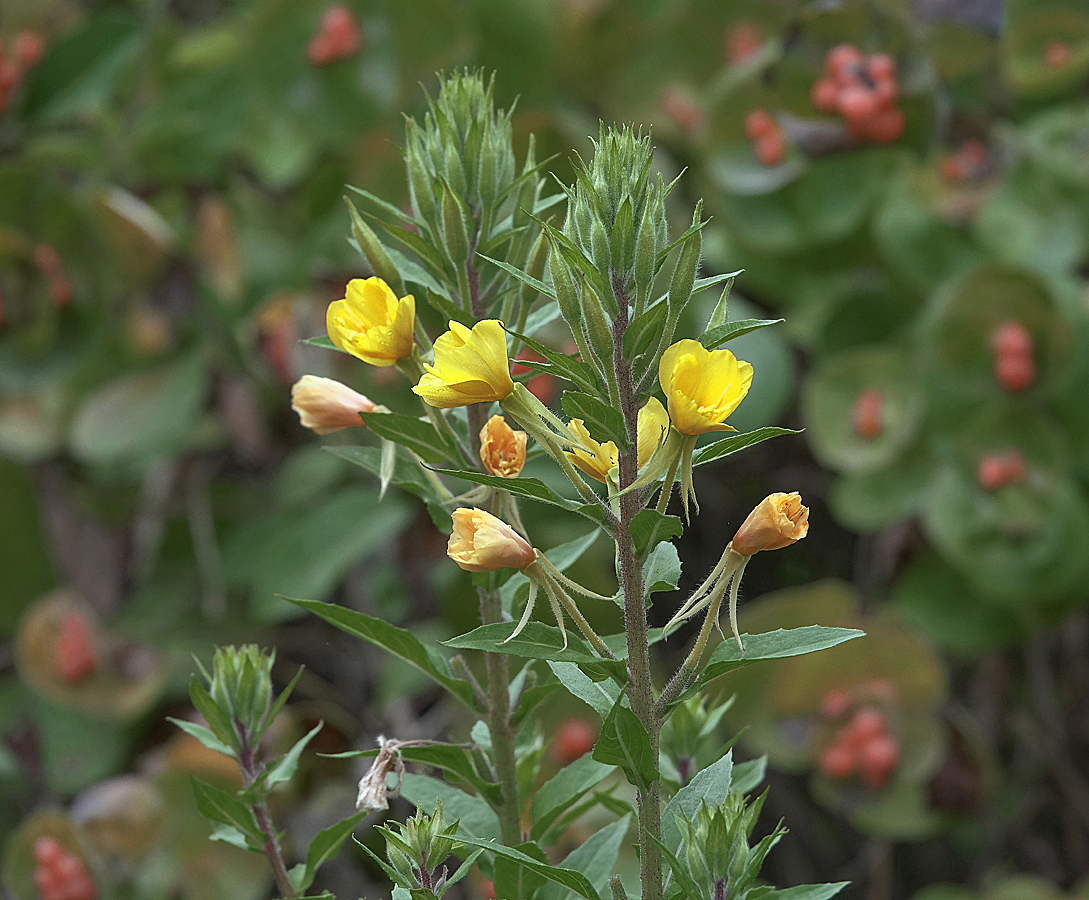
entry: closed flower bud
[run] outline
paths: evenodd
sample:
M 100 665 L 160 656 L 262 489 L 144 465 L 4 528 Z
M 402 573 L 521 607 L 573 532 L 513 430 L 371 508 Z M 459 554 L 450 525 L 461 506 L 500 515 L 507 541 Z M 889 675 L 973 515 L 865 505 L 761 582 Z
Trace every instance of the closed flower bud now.
M 526 459 L 527 435 L 525 431 L 516 431 L 509 426 L 502 415 L 494 415 L 487 422 L 480 432 L 480 454 L 483 465 L 490 474 L 507 478 L 517 477 L 523 469 Z
M 374 366 L 390 366 L 412 353 L 415 310 L 415 299 L 411 294 L 399 299 L 382 278 L 373 277 L 366 279 L 353 279 L 348 284 L 345 298 L 331 303 L 327 312 L 327 329 L 330 340 L 340 349 Z
M 313 375 L 304 375 L 291 387 L 292 409 L 299 415 L 301 424 L 321 436 L 364 424 L 358 413 L 375 411 L 376 405 L 371 400 L 338 381 Z
M 802 504 L 800 496 L 797 492 L 789 493 L 773 493 L 756 506 L 736 533 L 732 541 L 734 551 L 744 556 L 750 556 L 760 551 L 783 548 L 805 537 L 808 531 L 808 508 Z
M 535 560 L 536 554 L 532 547 L 506 523 L 487 512 L 479 509 L 457 508 L 453 513 L 453 531 L 449 540 L 447 554 L 462 569 L 472 572 L 481 572 L 507 568 L 522 569 Z
M 660 383 L 667 400 L 669 415 L 675 427 L 683 434 L 696 435 L 714 431 L 734 431 L 723 422 L 737 407 L 746 395 L 751 384 L 753 369 L 749 363 L 737 360 L 728 349 L 708 351 L 697 340 L 685 339 L 673 344 L 662 355 L 659 366 Z
M 441 408 L 451 408 L 482 402 L 501 401 L 513 391 L 514 384 L 511 378 L 505 331 L 499 320 L 483 320 L 470 329 L 455 321 L 450 321 L 450 330 L 437 339 L 434 346 L 434 364 L 425 364 L 426 372 L 413 390 L 431 406 Z

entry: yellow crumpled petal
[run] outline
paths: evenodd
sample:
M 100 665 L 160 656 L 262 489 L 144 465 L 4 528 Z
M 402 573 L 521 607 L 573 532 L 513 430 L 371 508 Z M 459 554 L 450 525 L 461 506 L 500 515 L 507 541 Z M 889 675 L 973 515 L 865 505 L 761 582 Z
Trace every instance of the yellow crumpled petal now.
M 449 321 L 450 330 L 437 339 L 434 346 L 434 364 L 425 364 L 425 373 L 413 390 L 430 405 L 439 408 L 450 408 L 481 402 L 492 402 L 502 400 L 515 388 L 510 372 L 505 330 L 499 320 L 483 320 L 470 329 L 455 321 Z
M 348 283 L 345 297 L 329 305 L 326 318 L 328 336 L 336 347 L 370 364 L 377 366 L 390 366 L 411 353 L 414 341 L 415 298 L 411 294 L 399 299 L 385 281 L 377 277 L 365 279 L 353 279 Z
M 667 399 L 669 416 L 677 430 L 684 434 L 695 435 L 713 431 L 725 431 L 736 430 L 723 422 L 737 407 L 747 394 L 752 381 L 753 369 L 749 363 L 737 360 L 731 352 L 725 349 L 709 351 L 696 340 L 684 339 L 670 346 L 661 357 L 659 368 L 660 383 Z

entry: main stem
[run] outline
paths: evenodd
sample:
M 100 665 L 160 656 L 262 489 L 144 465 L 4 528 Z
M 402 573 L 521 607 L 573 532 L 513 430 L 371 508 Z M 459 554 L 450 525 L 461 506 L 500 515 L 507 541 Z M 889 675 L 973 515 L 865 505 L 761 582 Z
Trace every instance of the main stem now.
M 501 839 L 506 846 L 513 847 L 522 842 L 520 816 L 522 803 L 519 795 L 515 749 L 515 735 L 512 723 L 509 693 L 509 663 L 507 654 L 485 652 L 487 707 L 485 720 L 491 736 L 493 763 L 500 788 L 501 802 L 498 812 Z M 468 257 L 465 266 L 465 280 L 468 286 L 470 312 L 477 319 L 483 319 L 487 312 L 479 291 L 479 276 L 474 260 L 479 237 L 479 223 L 471 239 Z M 502 618 L 501 600 L 497 592 L 478 588 L 482 625 L 500 622 Z M 467 409 L 473 462 L 479 461 L 480 435 L 486 411 L 482 404 L 472 404 Z
M 613 285 L 619 311 L 613 326 L 613 358 L 621 410 L 624 418 L 628 447 L 619 457 L 620 523 L 614 537 L 617 543 L 623 591 L 629 674 L 628 694 L 631 708 L 646 730 L 649 738 L 652 759 L 658 761 L 661 721 L 656 713 L 650 662 L 649 637 L 644 598 L 644 583 L 631 532 L 631 523 L 642 507 L 639 491 L 623 492 L 638 476 L 637 424 L 638 407 L 631 368 L 622 351 L 624 334 L 629 323 L 627 290 L 615 277 Z M 663 896 L 662 854 L 657 842 L 661 837 L 660 781 L 656 778 L 637 792 L 642 900 L 660 900 Z
M 288 871 L 269 816 L 266 804 L 262 801 L 253 805 L 252 809 L 259 828 L 266 837 L 264 851 L 269 860 L 279 892 L 283 898 L 295 898 L 296 896 L 288 875 Z M 254 752 L 244 728 L 239 727 L 239 732 L 242 738 L 242 747 L 239 753 L 238 761 L 245 788 L 249 788 L 254 782 L 258 774 L 254 757 Z

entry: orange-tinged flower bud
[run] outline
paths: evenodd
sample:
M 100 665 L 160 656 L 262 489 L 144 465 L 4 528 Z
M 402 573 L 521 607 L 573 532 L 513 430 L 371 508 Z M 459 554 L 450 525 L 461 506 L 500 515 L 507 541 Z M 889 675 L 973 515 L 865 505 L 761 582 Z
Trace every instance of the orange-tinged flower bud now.
M 757 505 L 738 530 L 732 541 L 734 551 L 744 556 L 750 556 L 760 551 L 778 549 L 789 545 L 806 536 L 808 529 L 808 508 L 802 504 L 800 495 L 796 492 L 771 494 Z
M 325 435 L 364 424 L 358 413 L 375 411 L 376 405 L 371 400 L 343 384 L 332 379 L 311 375 L 305 375 L 292 386 L 292 407 L 299 415 L 301 424 L 320 435 Z
M 670 346 L 662 355 L 659 367 L 660 382 L 667 400 L 669 416 L 677 430 L 686 435 L 697 435 L 713 431 L 734 431 L 723 422 L 737 407 L 746 395 L 751 384 L 753 369 L 749 363 L 737 360 L 728 349 L 708 351 L 697 340 L 685 339 Z
M 502 415 L 494 415 L 487 422 L 480 432 L 480 454 L 483 465 L 490 474 L 507 478 L 517 477 L 522 470 L 526 461 L 527 433 L 523 431 L 516 431 L 509 426 Z
M 455 321 L 449 321 L 450 330 L 436 340 L 434 346 L 434 364 L 425 364 L 425 373 L 413 390 L 431 406 L 439 408 L 452 408 L 480 402 L 501 401 L 513 391 L 514 385 L 511 377 L 505 330 L 499 320 L 482 320 L 470 329 Z
M 331 303 L 327 312 L 327 329 L 330 340 L 340 349 L 372 365 L 379 366 L 391 366 L 412 352 L 414 337 L 415 299 L 411 294 L 399 299 L 385 281 L 377 277 L 365 279 L 352 279 L 347 286 L 345 298 Z
M 534 562 L 536 555 L 532 547 L 506 523 L 486 511 L 476 508 L 458 508 L 452 513 L 453 531 L 449 540 L 447 554 L 461 568 L 471 572 L 482 572 L 505 568 L 521 569 Z

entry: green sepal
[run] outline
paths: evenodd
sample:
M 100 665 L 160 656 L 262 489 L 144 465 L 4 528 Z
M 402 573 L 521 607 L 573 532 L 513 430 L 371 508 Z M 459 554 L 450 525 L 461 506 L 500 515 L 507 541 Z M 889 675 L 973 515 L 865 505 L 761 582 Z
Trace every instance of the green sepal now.
M 591 757 L 600 762 L 620 767 L 630 783 L 643 790 L 658 777 L 657 762 L 653 754 L 648 733 L 633 711 L 622 705 L 623 694 L 617 701 L 604 721 Z

